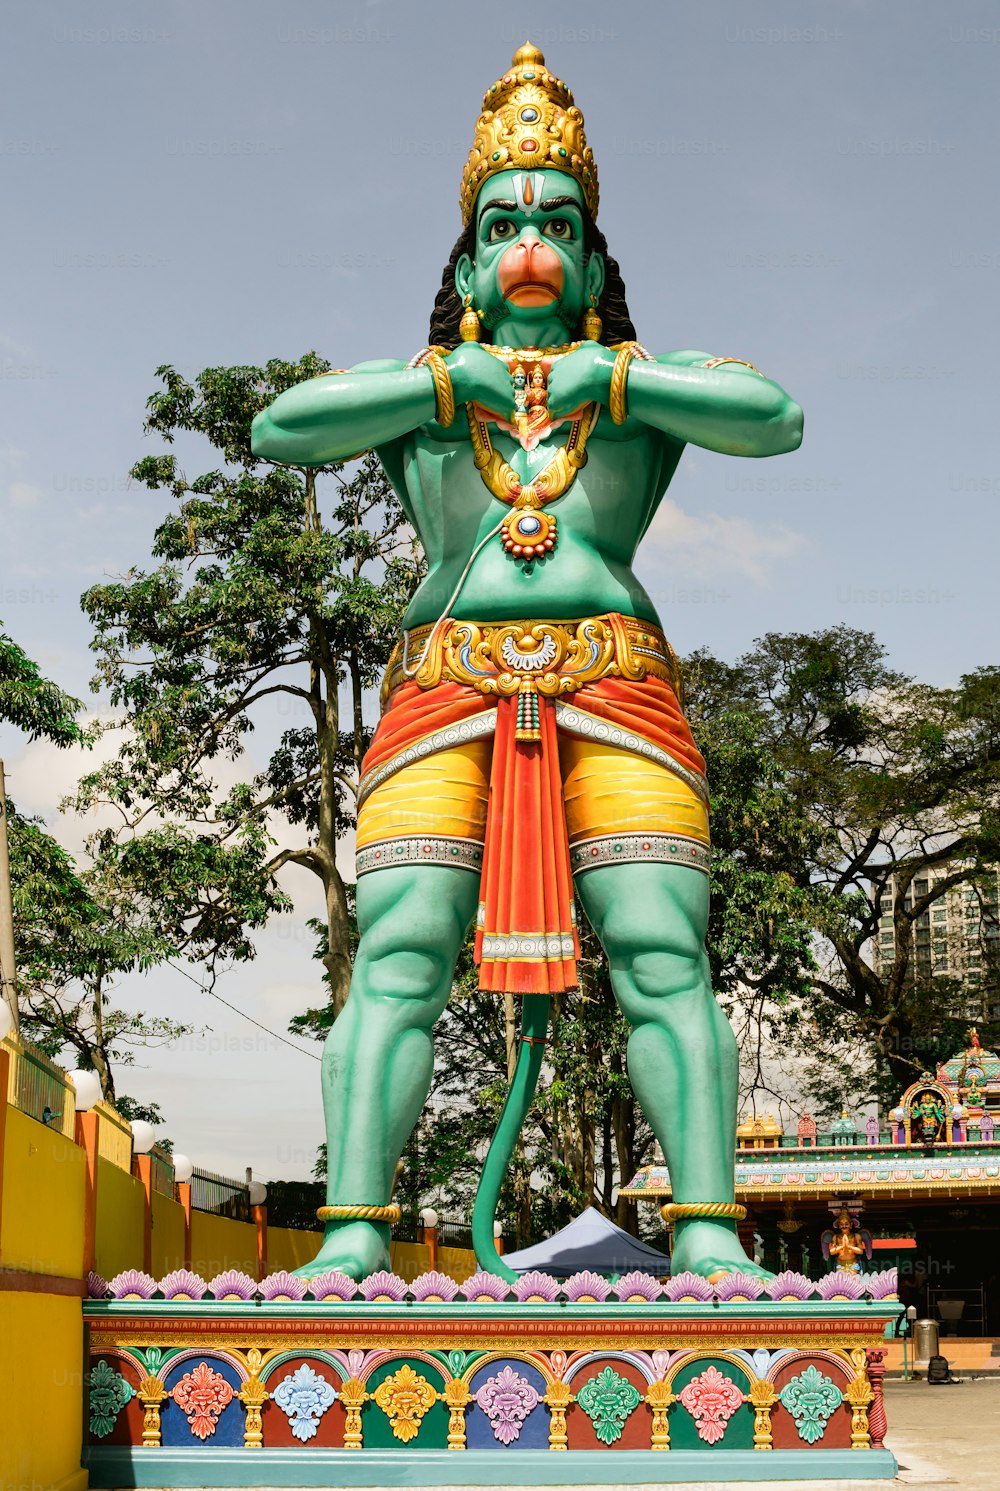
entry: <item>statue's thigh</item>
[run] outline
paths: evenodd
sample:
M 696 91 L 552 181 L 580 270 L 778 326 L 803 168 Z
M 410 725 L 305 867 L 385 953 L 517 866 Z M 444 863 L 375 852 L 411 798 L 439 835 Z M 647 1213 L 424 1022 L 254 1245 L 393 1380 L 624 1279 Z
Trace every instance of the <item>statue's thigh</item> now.
M 709 878 L 699 870 L 673 864 L 653 862 L 633 862 L 592 869 L 576 877 L 576 890 L 584 909 L 608 957 L 613 972 L 632 968 L 638 959 L 660 955 L 699 962 L 703 957 L 709 906 Z
M 361 935 L 351 993 L 431 999 L 436 1003 L 449 994 L 454 966 L 478 904 L 478 874 L 453 867 L 417 865 L 377 871 L 359 877 L 357 888 L 357 912 Z

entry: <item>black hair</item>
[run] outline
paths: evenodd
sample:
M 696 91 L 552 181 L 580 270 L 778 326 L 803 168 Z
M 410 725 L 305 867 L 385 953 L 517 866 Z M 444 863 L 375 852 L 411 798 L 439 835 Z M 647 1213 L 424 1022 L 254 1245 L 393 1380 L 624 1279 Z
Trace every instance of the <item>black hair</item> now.
M 584 209 L 584 247 L 587 257 L 596 252 L 604 259 L 606 281 L 596 307 L 603 323 L 601 342 L 607 345 L 636 339 L 636 333 L 627 306 L 625 289 L 617 261 L 608 254 L 606 239 L 589 214 Z M 436 297 L 430 321 L 429 343 L 451 349 L 460 342 L 459 324 L 464 308 L 455 286 L 455 266 L 462 255 L 473 257 L 475 244 L 474 223 L 470 223 L 463 231 L 454 246 L 443 272 L 441 286 Z

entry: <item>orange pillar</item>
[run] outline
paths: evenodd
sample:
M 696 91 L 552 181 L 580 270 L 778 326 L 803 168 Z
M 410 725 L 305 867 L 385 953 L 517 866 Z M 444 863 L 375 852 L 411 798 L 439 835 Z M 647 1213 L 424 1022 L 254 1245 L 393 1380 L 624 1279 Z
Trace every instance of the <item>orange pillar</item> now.
M 176 1199 L 182 1207 L 184 1218 L 184 1266 L 190 1270 L 192 1258 L 191 1187 L 190 1182 L 184 1183 L 177 1182 L 174 1187 Z
M 258 1282 L 267 1276 L 268 1268 L 267 1243 L 267 1208 L 266 1204 L 251 1206 L 251 1215 L 256 1227 L 257 1265 L 257 1274 Z
M 148 1154 L 140 1154 L 133 1157 L 133 1174 L 141 1181 L 144 1192 L 143 1260 L 142 1268 L 148 1275 L 152 1272 L 152 1157 Z
M 93 1111 L 77 1112 L 75 1120 L 75 1143 L 85 1151 L 85 1198 L 83 1271 L 85 1275 L 95 1268 L 96 1254 L 96 1222 L 98 1170 L 98 1135 L 99 1115 Z
M 438 1265 L 438 1226 L 424 1226 L 424 1240 L 427 1244 L 429 1256 L 429 1267 L 431 1271 L 436 1270 Z

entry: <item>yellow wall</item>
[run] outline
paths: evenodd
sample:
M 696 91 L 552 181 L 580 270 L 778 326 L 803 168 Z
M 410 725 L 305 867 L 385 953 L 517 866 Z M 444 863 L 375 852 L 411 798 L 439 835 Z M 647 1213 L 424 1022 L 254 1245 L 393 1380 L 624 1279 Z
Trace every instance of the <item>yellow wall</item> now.
M 152 1275 L 158 1280 L 171 1272 L 184 1266 L 184 1213 L 181 1205 L 159 1192 L 153 1191 L 152 1196 Z
M 322 1231 L 305 1231 L 269 1226 L 267 1236 L 268 1257 L 267 1262 L 269 1272 L 285 1269 L 290 1271 L 308 1262 L 316 1256 L 323 1238 Z
M 69 1138 L 14 1108 L 7 1108 L 4 1145 L 2 1227 L 0 1234 L 0 1257 L 5 1267 L 80 1279 L 82 1273 L 85 1166 L 84 1154 Z
M 393 1242 L 390 1247 L 392 1270 L 406 1281 L 411 1282 L 430 1268 L 430 1253 L 426 1244 L 398 1242 Z M 437 1269 L 460 1284 L 478 1270 L 475 1255 L 471 1250 L 439 1247 L 437 1254 Z
M 144 1193 L 141 1182 L 107 1160 L 97 1158 L 97 1212 L 95 1234 L 95 1270 L 108 1281 L 124 1269 L 133 1268 L 141 1270 L 143 1266 L 143 1239 Z
M 79 1298 L 22 1292 L 0 1291 L 0 1487 L 22 1491 L 85 1491 L 88 1475 L 79 1469 L 82 1432 L 84 1345 Z
M 192 1214 L 192 1269 L 208 1281 L 224 1269 L 240 1269 L 255 1279 L 257 1270 L 256 1249 L 256 1230 L 253 1225 L 195 1210 Z

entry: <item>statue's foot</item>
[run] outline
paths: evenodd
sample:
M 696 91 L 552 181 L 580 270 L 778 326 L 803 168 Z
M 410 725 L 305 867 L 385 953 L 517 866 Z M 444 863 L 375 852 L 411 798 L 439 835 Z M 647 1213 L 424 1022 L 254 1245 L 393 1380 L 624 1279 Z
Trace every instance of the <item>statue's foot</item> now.
M 770 1280 L 774 1275 L 747 1257 L 734 1230 L 724 1222 L 691 1219 L 676 1225 L 675 1242 L 671 1257 L 671 1271 L 675 1275 L 687 1270 L 713 1282 L 729 1273 L 741 1272 L 763 1280 Z
M 309 1280 L 326 1271 L 339 1271 L 358 1282 L 377 1270 L 390 1269 L 389 1240 L 389 1227 L 362 1221 L 347 1221 L 327 1224 L 324 1241 L 314 1260 L 292 1271 L 298 1276 Z

